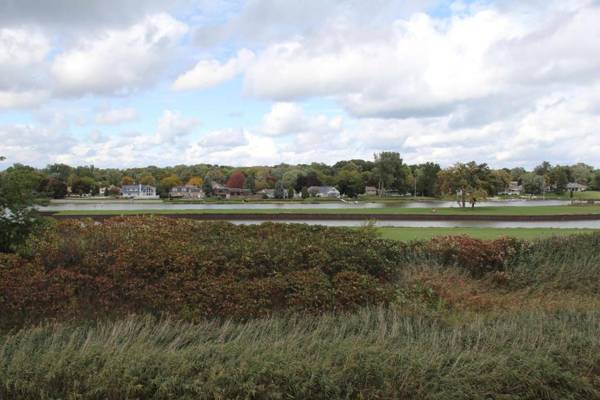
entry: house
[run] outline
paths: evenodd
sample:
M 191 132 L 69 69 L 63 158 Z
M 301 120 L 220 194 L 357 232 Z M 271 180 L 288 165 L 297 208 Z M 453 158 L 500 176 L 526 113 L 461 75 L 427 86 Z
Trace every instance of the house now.
M 251 194 L 251 190 L 247 189 L 235 188 L 228 188 L 229 190 L 229 195 L 232 196 L 246 196 Z
M 312 196 L 326 198 L 324 197 L 334 198 L 338 198 L 340 197 L 340 193 L 335 187 L 329 186 L 310 186 L 308 189 L 309 194 Z
M 181 186 L 176 186 L 171 189 L 168 195 L 172 198 L 193 199 L 200 199 L 204 197 L 204 194 L 200 187 L 192 185 L 183 185 Z
M 567 189 L 568 191 L 577 192 L 582 192 L 588 189 L 588 186 L 574 182 L 567 184 Z
M 508 187 L 502 192 L 498 194 L 511 195 L 520 195 L 523 191 L 523 186 L 518 184 L 518 181 L 511 181 Z
M 263 189 L 257 192 L 257 194 L 261 196 L 263 198 L 271 199 L 275 198 L 275 190 L 273 189 Z
M 378 192 L 376 187 L 372 186 L 366 186 L 365 189 L 365 194 L 368 195 L 377 195 Z
M 226 186 L 216 182 L 212 182 L 211 184 L 212 188 L 212 194 L 215 196 L 223 197 L 225 198 L 229 198 L 229 190 Z
M 123 185 L 121 189 L 122 197 L 128 198 L 139 199 L 156 199 L 159 197 L 156 193 L 156 189 L 154 186 L 138 184 L 136 185 Z
M 242 196 L 246 196 L 251 194 L 251 190 L 247 189 L 231 188 L 216 182 L 212 182 L 213 195 L 221 197 L 228 199 L 233 196 L 233 197 Z

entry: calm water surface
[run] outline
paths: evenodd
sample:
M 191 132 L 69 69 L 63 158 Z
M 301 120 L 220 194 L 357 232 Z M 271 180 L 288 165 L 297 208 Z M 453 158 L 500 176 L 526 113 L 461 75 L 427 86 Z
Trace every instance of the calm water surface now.
M 573 228 L 600 229 L 600 220 L 574 221 L 399 221 L 401 220 L 387 221 L 383 220 L 381 221 L 373 221 L 376 226 L 383 227 L 442 227 L 446 228 L 459 227 L 500 228 Z M 359 221 L 345 220 L 341 221 L 319 220 L 307 220 L 303 221 L 295 220 L 278 220 L 272 222 L 291 223 L 301 223 L 315 225 L 349 227 L 358 227 L 363 225 L 367 221 Z M 257 220 L 249 221 L 233 220 L 232 222 L 236 224 L 258 224 L 269 220 Z
M 365 209 L 395 207 L 418 208 L 435 208 L 458 207 L 457 202 L 445 201 L 407 201 L 391 203 L 363 202 L 332 202 L 311 204 L 307 203 L 242 203 L 220 204 L 190 204 L 143 201 L 65 201 L 61 202 L 52 202 L 49 206 L 39 207 L 40 210 L 49 211 L 85 210 L 89 211 L 96 210 L 192 210 L 205 209 L 209 210 L 230 209 L 339 209 L 352 208 Z M 569 205 L 570 201 L 560 200 L 500 200 L 480 202 L 477 207 L 496 206 L 544 206 Z

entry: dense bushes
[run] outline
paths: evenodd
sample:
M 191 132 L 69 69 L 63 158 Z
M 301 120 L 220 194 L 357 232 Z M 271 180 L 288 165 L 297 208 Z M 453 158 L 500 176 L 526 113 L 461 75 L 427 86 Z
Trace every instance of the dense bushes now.
M 420 254 L 422 258 L 428 258 L 442 265 L 456 265 L 466 269 L 475 276 L 480 276 L 488 272 L 495 271 L 501 271 L 526 249 L 528 243 L 524 241 L 507 237 L 489 241 L 478 240 L 467 236 L 447 236 L 445 237 L 437 237 L 427 242 L 419 242 L 414 244 L 414 249 L 416 254 Z
M 301 225 L 267 224 L 247 226 L 238 226 L 227 223 L 204 223 L 164 218 L 116 218 L 100 223 L 78 220 L 64 221 L 31 239 L 23 257 L 5 256 L 0 260 L 0 312 L 3 322 L 33 320 L 50 317 L 117 315 L 133 312 L 170 313 L 188 318 L 221 317 L 240 319 L 262 316 L 278 310 L 319 312 L 336 309 L 345 310 L 372 303 L 385 303 L 391 300 L 393 292 L 391 284 L 396 260 L 400 258 L 401 249 L 392 243 L 357 231 Z
M 51 318 L 115 316 L 131 313 L 167 313 L 190 320 L 216 317 L 245 319 L 263 316 L 279 311 L 305 311 L 315 313 L 331 310 L 350 310 L 365 304 L 385 304 L 395 299 L 396 279 L 405 266 L 422 264 L 462 267 L 474 278 L 490 276 L 498 282 L 523 287 L 548 282 L 561 289 L 583 288 L 589 294 L 600 293 L 600 234 L 549 239 L 533 242 L 504 238 L 492 241 L 483 241 L 462 236 L 436 238 L 430 241 L 407 243 L 381 240 L 369 229 L 357 230 L 295 224 L 236 225 L 220 222 L 203 222 L 155 217 L 112 218 L 99 224 L 90 220 L 67 220 L 48 227 L 31 239 L 21 255 L 0 254 L 0 327 Z

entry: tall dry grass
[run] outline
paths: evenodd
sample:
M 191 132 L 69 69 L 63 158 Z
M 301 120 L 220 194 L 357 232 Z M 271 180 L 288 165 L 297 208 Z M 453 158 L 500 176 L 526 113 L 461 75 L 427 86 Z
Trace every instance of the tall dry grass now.
M 600 399 L 600 311 L 578 312 L 566 310 L 553 313 L 515 313 L 492 319 L 481 317 L 455 323 L 424 317 L 408 316 L 394 309 L 372 308 L 350 314 L 274 317 L 243 323 L 206 322 L 195 324 L 145 317 L 132 317 L 116 321 L 93 324 L 47 324 L 10 333 L 0 337 L 0 399 L 226 399 L 241 398 L 264 399 L 337 399 L 358 398 L 381 399 L 397 398 L 426 399 Z

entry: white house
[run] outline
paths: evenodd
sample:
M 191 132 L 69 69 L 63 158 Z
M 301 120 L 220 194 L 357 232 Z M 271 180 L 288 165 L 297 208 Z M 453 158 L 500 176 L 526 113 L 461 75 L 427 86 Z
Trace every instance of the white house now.
M 518 181 L 511 181 L 508 187 L 504 190 L 505 191 L 498 194 L 514 195 L 518 195 L 522 193 L 523 191 L 523 186 L 518 184 Z
M 156 189 L 154 186 L 138 184 L 136 185 L 123 185 L 121 189 L 122 197 L 128 198 L 141 199 L 156 199 L 160 197 L 156 193 Z
M 572 183 L 568 183 L 567 186 L 567 190 L 575 192 L 582 192 L 588 189 L 588 186 L 574 182 Z
M 320 197 L 325 198 L 323 197 L 338 198 L 340 197 L 340 193 L 335 187 L 329 186 L 312 186 L 308 188 L 308 191 L 311 196 Z
M 377 195 L 378 192 L 376 187 L 372 186 L 366 186 L 365 189 L 365 194 L 368 195 Z

